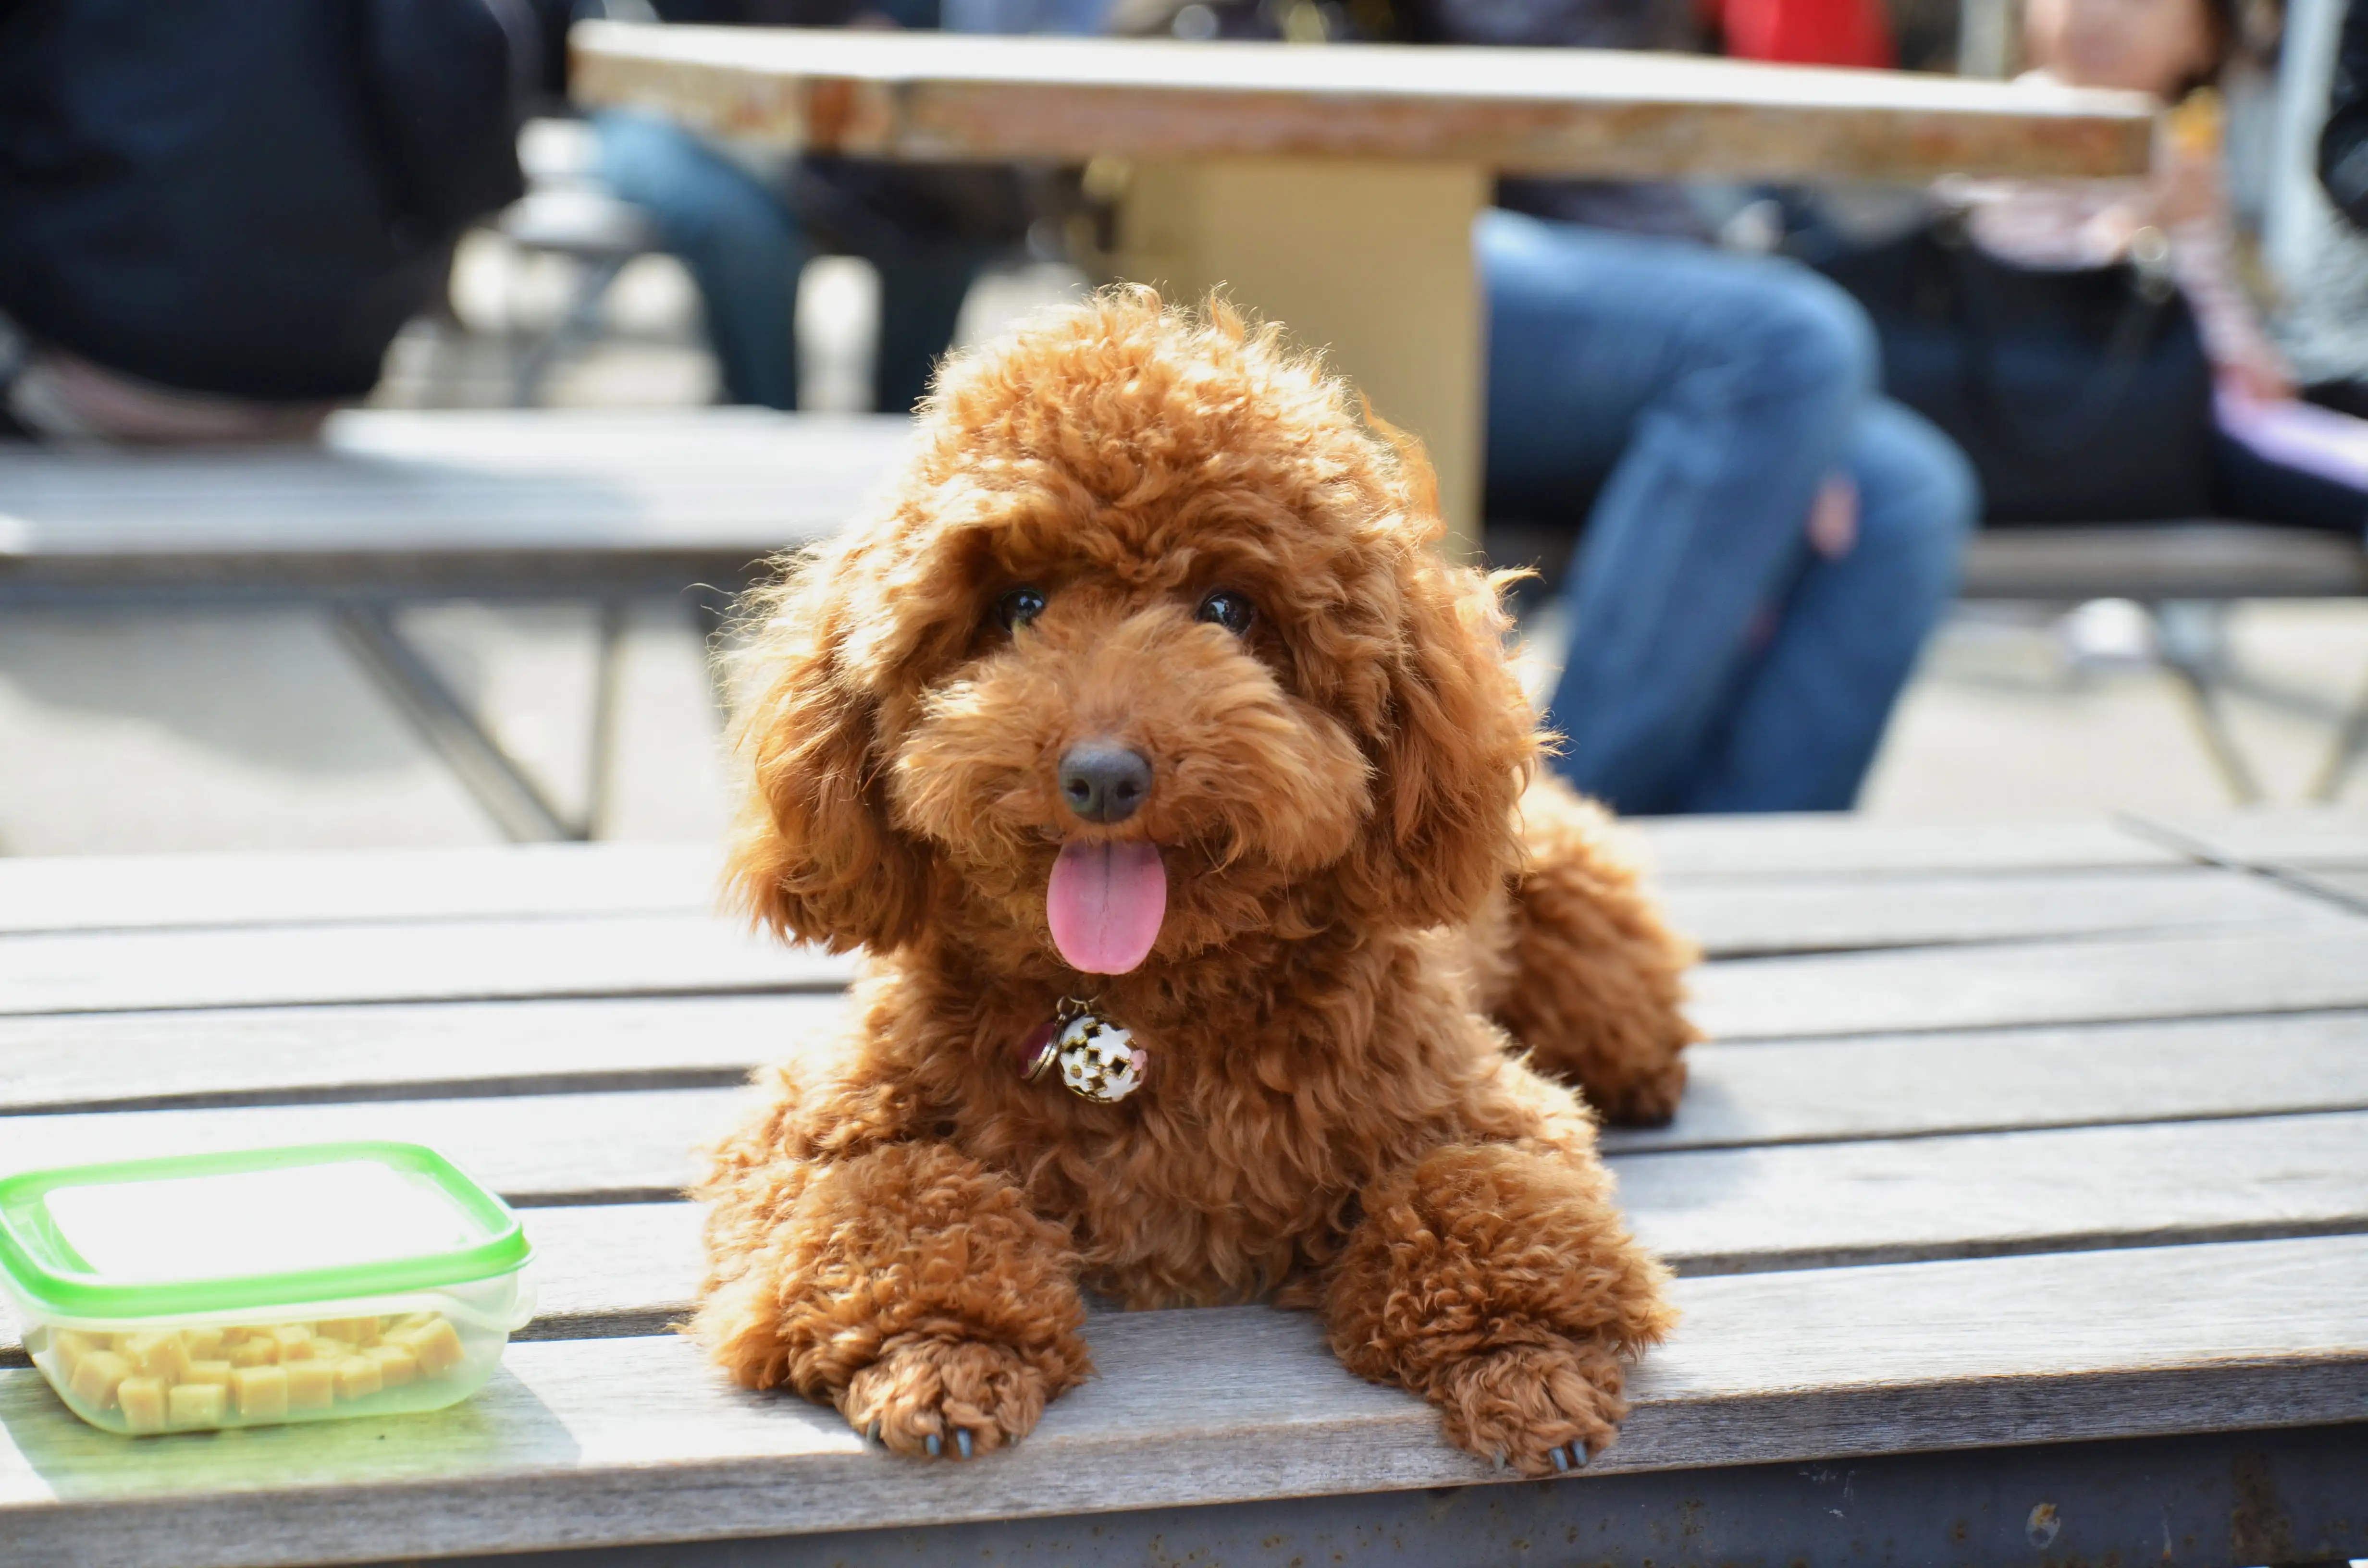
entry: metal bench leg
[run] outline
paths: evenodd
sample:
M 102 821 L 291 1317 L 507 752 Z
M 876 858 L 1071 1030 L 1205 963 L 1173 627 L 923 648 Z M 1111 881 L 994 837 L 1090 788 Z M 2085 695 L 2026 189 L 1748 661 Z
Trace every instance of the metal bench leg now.
M 620 600 L 606 600 L 598 607 L 595 687 L 588 750 L 586 807 L 580 837 L 593 840 L 606 835 L 613 796 L 620 690 L 622 642 L 626 621 L 626 605 Z
M 2317 802 L 2331 803 L 2337 800 L 2354 765 L 2363 754 L 2368 754 L 2368 687 L 2363 687 L 2362 693 L 2343 719 L 2320 771 L 2311 788 L 2310 798 Z
M 2176 680 L 2188 704 L 2190 716 L 2210 758 L 2233 799 L 2241 805 L 2261 801 L 2262 792 L 2226 725 L 2219 699 L 2220 670 L 2226 657 L 2225 605 L 2181 602 L 2149 606 L 2157 629 L 2157 644 L 2161 661 Z
M 587 836 L 587 824 L 570 823 L 419 652 L 400 634 L 387 607 L 372 604 L 331 606 L 329 614 L 346 644 L 495 824 L 511 840 L 522 842 L 579 840 Z
M 512 402 L 515 406 L 529 407 L 537 403 L 542 381 L 568 349 L 595 336 L 598 309 L 629 257 L 614 257 L 582 263 L 575 297 L 558 323 L 521 357 L 513 371 Z

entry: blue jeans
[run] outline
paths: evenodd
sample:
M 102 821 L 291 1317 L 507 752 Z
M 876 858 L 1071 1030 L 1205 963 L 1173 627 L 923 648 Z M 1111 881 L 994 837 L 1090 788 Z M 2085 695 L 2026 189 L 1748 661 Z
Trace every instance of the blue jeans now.
M 698 286 L 728 401 L 791 410 L 798 397 L 794 310 L 798 277 L 815 248 L 802 222 L 780 193 L 694 135 L 662 119 L 627 111 L 595 116 L 601 177 L 614 194 L 647 211 L 667 250 L 684 261 Z M 873 368 L 875 409 L 907 412 L 923 395 L 935 361 L 951 341 L 963 299 L 985 262 L 984 254 L 936 254 L 918 247 L 866 255 L 881 274 L 880 335 Z
M 1952 596 L 1961 550 L 1979 512 L 1975 477 L 1954 445 L 1917 415 L 1875 395 L 1876 349 L 1863 312 L 1838 289 L 1794 265 L 1490 211 L 1474 233 L 1489 310 L 1487 513 L 1585 528 L 1565 591 L 1576 631 L 1549 714 L 1565 744 L 1554 766 L 1577 787 L 1633 813 L 1839 810 L 1851 806 L 1919 647 Z M 1835 558 L 1812 550 L 1805 523 L 1820 484 L 1839 472 L 1854 482 L 1860 502 L 1855 542 Z

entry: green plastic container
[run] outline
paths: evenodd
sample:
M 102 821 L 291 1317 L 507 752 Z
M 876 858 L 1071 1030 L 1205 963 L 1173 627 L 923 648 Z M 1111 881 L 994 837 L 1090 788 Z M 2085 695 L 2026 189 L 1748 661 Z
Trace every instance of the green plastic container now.
M 139 1435 L 427 1411 L 463 1400 L 491 1378 L 511 1334 L 533 1316 L 528 1238 L 508 1206 L 433 1151 L 420 1145 L 365 1141 L 147 1160 L 27 1173 L 0 1179 L 0 1285 L 35 1363 L 76 1415 L 110 1432 Z

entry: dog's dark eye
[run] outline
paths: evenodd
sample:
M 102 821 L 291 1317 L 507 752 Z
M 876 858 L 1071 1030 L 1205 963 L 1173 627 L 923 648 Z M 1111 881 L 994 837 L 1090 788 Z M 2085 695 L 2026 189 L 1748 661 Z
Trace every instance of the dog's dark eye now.
M 1203 599 L 1196 614 L 1199 620 L 1220 625 L 1237 635 L 1245 634 L 1252 624 L 1254 609 L 1249 600 L 1241 594 L 1227 590 L 1212 592 Z
M 1035 619 L 1044 609 L 1046 602 L 1044 593 L 1031 585 L 1024 585 L 1007 592 L 997 602 L 994 613 L 998 623 L 1008 631 Z

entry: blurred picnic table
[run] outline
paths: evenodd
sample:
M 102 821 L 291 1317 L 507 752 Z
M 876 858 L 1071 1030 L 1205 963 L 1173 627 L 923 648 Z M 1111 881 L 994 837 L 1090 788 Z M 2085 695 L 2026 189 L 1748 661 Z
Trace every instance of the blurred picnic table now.
M 571 90 L 585 104 L 655 110 L 709 132 L 808 151 L 895 159 L 1054 162 L 1119 160 L 1116 272 L 1190 300 L 1222 283 L 1236 301 L 1328 350 L 1384 416 L 1422 437 L 1440 471 L 1444 511 L 1462 543 L 1477 539 L 1483 442 L 1483 313 L 1469 236 L 1497 174 L 1923 181 L 1952 172 L 2075 177 L 2139 174 L 2148 165 L 2155 105 L 2143 95 L 1619 51 L 1365 45 L 1337 47 L 596 23 L 572 31 Z

